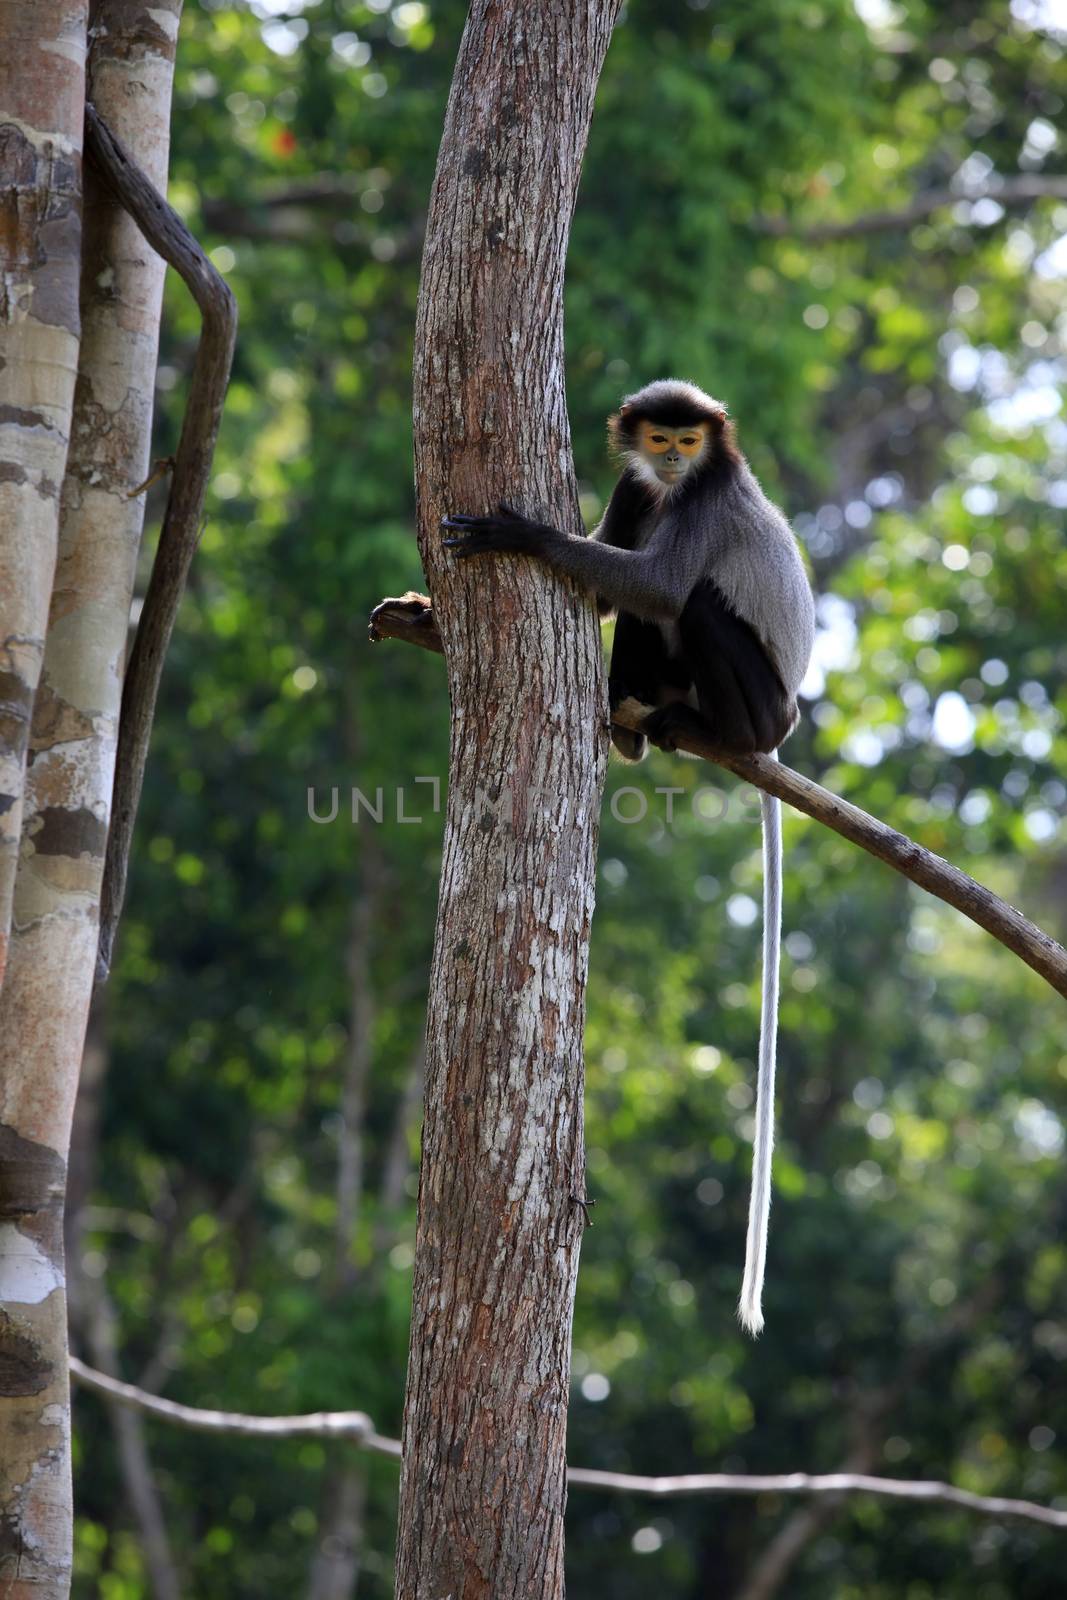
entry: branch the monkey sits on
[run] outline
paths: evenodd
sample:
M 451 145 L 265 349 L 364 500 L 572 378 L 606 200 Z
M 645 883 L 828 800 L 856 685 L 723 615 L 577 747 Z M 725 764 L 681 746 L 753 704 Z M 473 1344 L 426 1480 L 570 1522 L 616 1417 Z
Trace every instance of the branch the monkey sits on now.
M 635 701 L 645 712 L 640 734 L 612 724 L 612 741 L 627 760 L 641 760 L 649 741 L 670 751 L 686 733 L 698 734 L 732 753 L 774 752 L 798 723 L 797 691 L 806 672 L 814 640 L 814 604 L 798 545 L 783 513 L 768 500 L 739 450 L 726 408 L 692 383 L 669 379 L 653 382 L 626 399 L 609 422 L 609 438 L 623 468 L 604 516 L 590 538 L 571 536 L 503 505 L 491 516 L 450 515 L 444 519 L 445 545 L 455 557 L 508 553 L 532 556 L 595 594 L 601 614 L 617 613 L 609 679 L 610 709 Z M 759 1333 L 771 1187 L 782 875 L 780 802 L 761 794 L 765 871 L 762 1005 L 753 1171 L 744 1278 L 737 1314 L 749 1333 Z

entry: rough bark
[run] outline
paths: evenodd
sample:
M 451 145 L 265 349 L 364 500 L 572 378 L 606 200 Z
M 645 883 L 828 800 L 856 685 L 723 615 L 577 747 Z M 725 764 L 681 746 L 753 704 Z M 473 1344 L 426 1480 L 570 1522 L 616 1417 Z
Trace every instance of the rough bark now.
M 0 1118 L 11 1159 L 5 1174 L 6 1251 L 0 1258 L 0 1295 L 7 1334 L 40 1378 L 25 1391 L 30 1406 L 9 1424 L 18 1434 L 18 1452 L 2 1451 L 11 1468 L 1 1504 L 12 1532 L 8 1566 L 15 1586 L 4 1594 L 64 1595 L 69 1585 L 71 1526 L 65 1282 L 61 1221 L 70 1126 L 95 968 L 100 888 L 109 815 L 124 654 L 143 505 L 126 497 L 145 475 L 149 446 L 163 264 L 147 249 L 136 228 L 89 174 L 86 186 L 81 274 L 81 352 L 61 500 L 54 587 L 30 733 L 31 766 L 27 779 L 7 972 L 0 996 L 4 1065 Z M 165 184 L 170 93 L 180 0 L 155 0 L 151 9 L 119 0 L 96 0 L 90 15 L 89 87 L 159 184 Z M 86 19 L 81 7 L 79 40 L 73 6 L 15 6 L 40 38 L 44 18 L 63 13 L 69 31 L 49 52 L 78 83 L 69 87 L 72 149 L 80 149 L 86 87 L 81 75 Z M 56 236 L 43 237 L 39 245 L 50 284 L 69 271 L 70 221 Z M 77 321 L 67 311 L 57 352 L 76 348 Z M 32 1315 L 24 1301 L 27 1275 L 35 1292 Z
M 27 747 L 35 694 L 40 676 L 55 562 L 60 498 L 69 440 L 80 331 L 78 296 L 81 240 L 82 116 L 88 0 L 54 0 L 38 5 L 0 0 L 0 381 L 0 978 L 3 982 L 21 829 Z
M 514 558 L 450 567 L 440 545 L 438 522 L 447 510 L 485 511 L 503 496 L 576 532 L 580 529 L 564 391 L 561 292 L 566 246 L 595 87 L 618 8 L 617 0 L 535 0 L 521 8 L 474 0 L 460 47 L 431 200 L 416 335 L 414 416 L 420 545 L 445 647 L 453 708 L 449 795 L 428 1016 L 426 1099 L 400 1502 L 396 1593 L 403 1600 L 504 1600 L 561 1596 L 570 1328 L 583 1215 L 572 1197 L 584 1195 L 582 1030 L 599 808 L 606 758 L 606 713 L 598 627 L 592 605 L 544 570 Z

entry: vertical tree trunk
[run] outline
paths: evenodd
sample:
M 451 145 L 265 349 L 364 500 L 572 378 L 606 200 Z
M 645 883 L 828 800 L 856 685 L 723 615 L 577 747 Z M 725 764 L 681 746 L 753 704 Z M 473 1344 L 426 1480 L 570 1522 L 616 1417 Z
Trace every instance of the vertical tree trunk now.
M 532 0 L 521 6 L 474 0 L 463 36 L 440 150 L 425 247 L 415 358 L 416 469 L 422 553 L 445 647 L 453 711 L 449 799 L 428 1019 L 426 1100 L 398 1540 L 397 1593 L 401 1600 L 551 1600 L 563 1593 L 563 1528 L 570 1331 L 584 1196 L 582 1031 L 599 805 L 606 758 L 606 713 L 598 627 L 591 604 L 534 564 L 508 557 L 449 566 L 436 529 L 446 510 L 485 511 L 502 497 L 579 531 L 563 376 L 562 291 L 565 251 L 595 89 L 619 0 Z
M 0 0 L 0 375 L 0 984 L 3 980 L 20 838 L 27 745 L 35 692 L 40 675 L 55 562 L 60 497 L 68 445 L 78 357 L 82 126 L 88 0 Z
M 0 164 L 4 179 L 0 197 L 0 981 L 3 985 L 21 828 L 26 755 L 33 705 L 42 665 L 78 356 L 82 138 L 87 0 L 26 5 L 19 0 L 3 0 L 0 4 Z M 65 1317 L 61 1286 L 62 1161 L 41 1136 L 47 1120 L 48 1087 L 29 1082 L 11 1037 L 0 1022 L 0 1456 L 0 1591 L 12 1598 L 66 1595 L 70 1576 L 69 1410 L 65 1364 L 53 1360 Z
M 125 646 L 143 503 L 127 496 L 146 475 L 164 264 L 90 174 L 86 187 L 81 287 L 82 341 L 46 647 L 32 715 L 32 766 L 27 783 L 7 971 L 0 997 L 3 1079 L 0 1116 L 10 1155 L 4 1174 L 4 1233 L 0 1253 L 0 1327 L 18 1357 L 20 1413 L 9 1410 L 0 1448 L 4 1472 L 0 1509 L 12 1534 L 0 1562 L 9 1595 L 66 1595 L 69 1586 L 71 1507 L 62 1211 L 70 1124 L 95 967 L 100 883 L 109 816 Z M 88 75 L 92 99 L 158 185 L 165 188 L 170 95 L 180 0 L 154 0 L 150 9 L 119 0 L 93 0 Z M 75 31 L 47 44 L 42 20 L 73 7 L 13 5 L 35 34 L 24 55 L 39 51 L 74 72 Z M 78 86 L 70 107 L 79 150 L 85 99 L 78 58 Z M 67 256 L 42 238 L 45 269 L 66 269 Z

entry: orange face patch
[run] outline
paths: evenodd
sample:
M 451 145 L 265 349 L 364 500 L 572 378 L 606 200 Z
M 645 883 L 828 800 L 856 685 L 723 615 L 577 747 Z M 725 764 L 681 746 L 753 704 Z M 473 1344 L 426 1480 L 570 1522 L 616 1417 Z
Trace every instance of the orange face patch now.
M 639 425 L 638 438 L 641 449 L 652 455 L 664 454 L 673 447 L 684 457 L 692 458 L 701 451 L 705 444 L 707 431 L 704 423 L 679 429 L 668 428 L 643 420 Z

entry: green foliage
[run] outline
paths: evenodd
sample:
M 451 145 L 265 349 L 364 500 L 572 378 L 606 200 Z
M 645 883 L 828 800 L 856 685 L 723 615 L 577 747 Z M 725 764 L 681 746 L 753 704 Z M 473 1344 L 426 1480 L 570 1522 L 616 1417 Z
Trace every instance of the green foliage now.
M 236 288 L 241 336 L 201 549 L 165 676 L 116 976 L 100 1023 L 111 1059 L 86 1243 L 119 1314 L 123 1370 L 192 1403 L 266 1412 L 357 1406 L 399 1431 L 413 1237 L 413 1179 L 400 1217 L 384 1212 L 381 1187 L 421 1031 L 441 839 L 427 778 L 447 774 L 448 706 L 440 661 L 364 639 L 370 605 L 420 580 L 412 523 L 409 375 L 421 232 L 463 5 L 187 2 L 179 52 L 171 193 Z M 1056 390 L 1063 378 L 1062 203 L 1002 214 L 964 196 L 991 172 L 1055 170 L 1065 42 L 1027 4 L 739 0 L 671 6 L 634 0 L 608 53 L 575 222 L 568 282 L 569 396 L 589 517 L 610 489 L 602 420 L 627 389 L 666 371 L 691 376 L 728 400 L 755 466 L 792 514 L 814 562 L 823 627 L 806 720 L 788 759 L 974 873 L 1064 938 L 1067 668 L 1063 621 L 1067 439 Z M 585 1240 L 575 1335 L 571 1459 L 633 1472 L 866 1468 L 1047 1501 L 1067 1495 L 1062 1150 L 1067 1067 L 1061 1007 L 1040 981 L 974 928 L 813 823 L 788 817 L 779 1154 L 764 1338 L 752 1347 L 732 1320 L 743 1247 L 758 1010 L 758 808 L 721 773 L 658 756 L 641 769 L 612 768 L 605 809 L 587 1036 L 589 1187 L 600 1202 Z M 338 1455 L 313 1442 L 212 1441 L 152 1424 L 149 1444 L 186 1593 L 222 1599 L 303 1592 Z M 1047 1531 L 941 1510 L 850 1499 L 812 1531 L 779 1591 L 794 1600 L 1042 1600 L 1059 1589 L 1058 1544 Z M 656 1505 L 576 1490 L 569 1499 L 571 1594 L 733 1595 L 794 1508 L 772 1497 Z M 150 1591 L 103 1412 L 78 1401 L 78 1593 L 134 1600 Z M 341 1081 L 354 1030 L 371 1040 L 364 1203 L 349 1253 L 335 1241 Z M 158 454 L 173 447 L 197 329 L 187 297 L 169 284 L 160 385 Z M 390 1594 L 396 1467 L 370 1460 L 361 1597 Z M 964 197 L 905 228 L 819 241 L 804 229 L 897 207 L 954 182 Z M 352 1000 L 353 913 L 371 893 L 370 1014 Z M 353 785 L 384 818 L 349 820 Z

